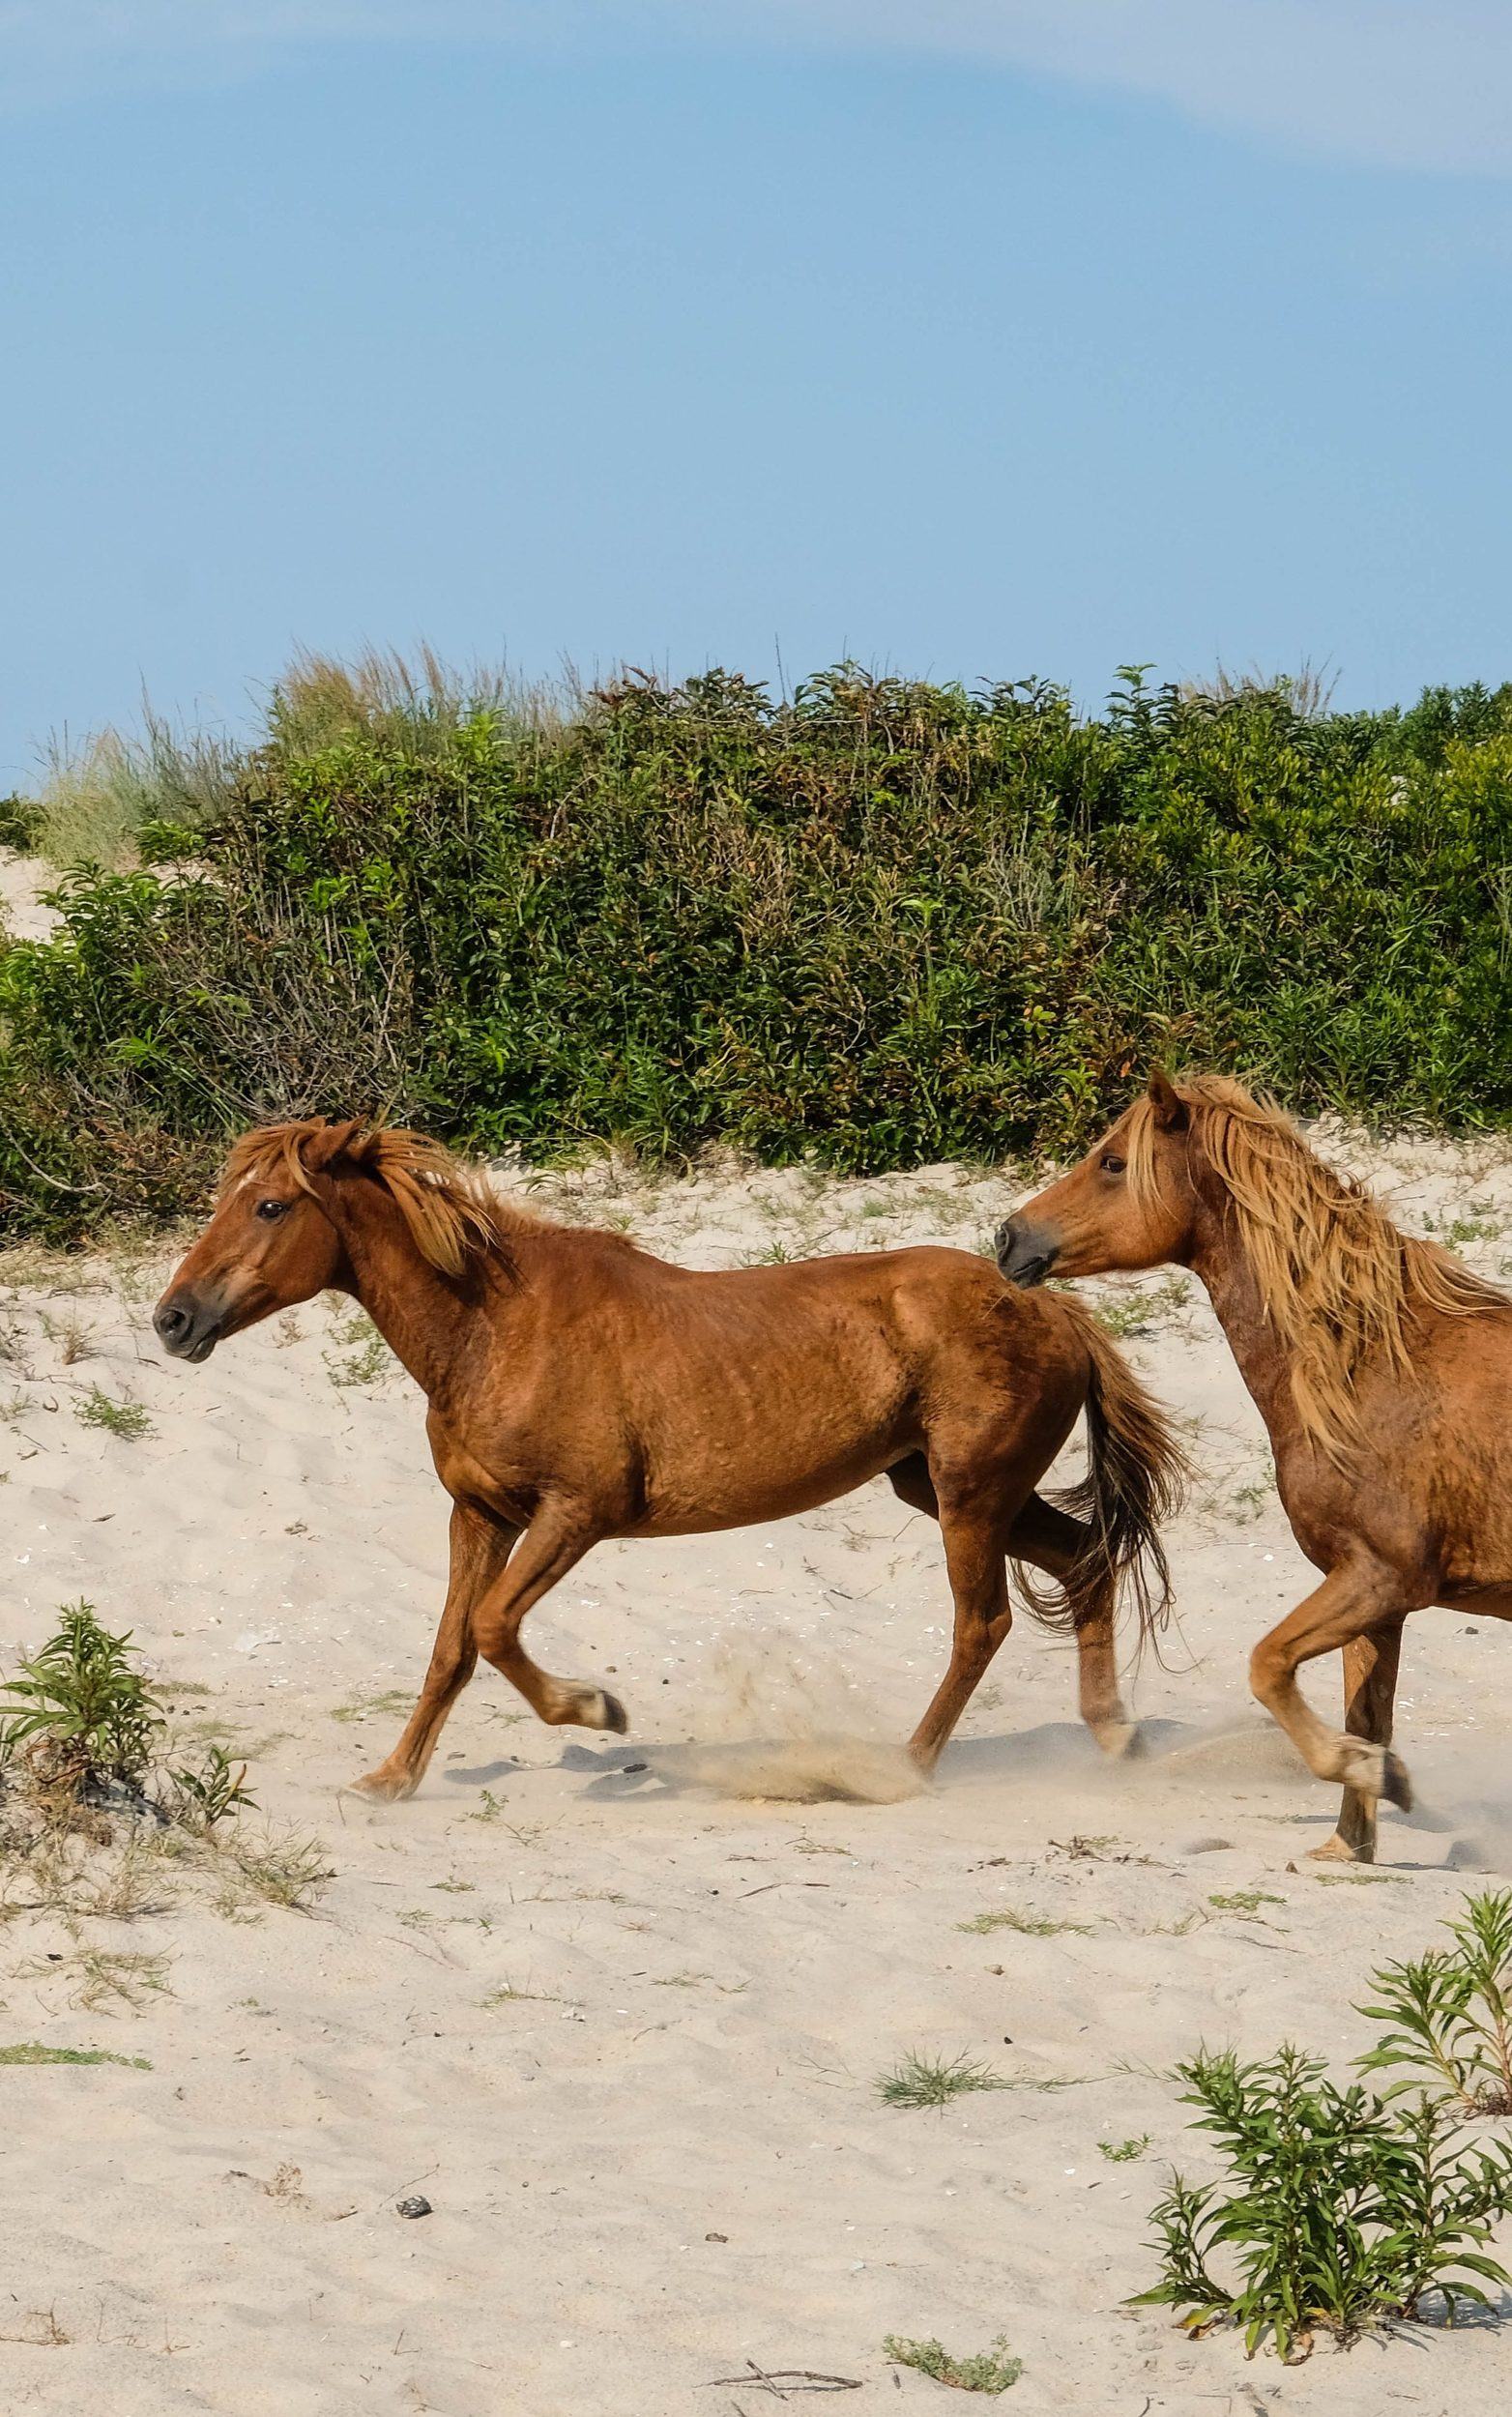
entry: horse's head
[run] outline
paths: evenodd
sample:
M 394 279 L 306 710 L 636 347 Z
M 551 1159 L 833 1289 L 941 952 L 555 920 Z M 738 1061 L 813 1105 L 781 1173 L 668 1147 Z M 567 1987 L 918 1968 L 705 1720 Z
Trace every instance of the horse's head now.
M 1184 1261 L 1191 1247 L 1198 1202 L 1189 1166 L 1189 1107 L 1167 1076 L 1158 1070 L 1150 1075 L 1148 1092 L 1091 1149 L 1077 1166 L 1020 1208 L 999 1228 L 995 1240 L 999 1267 L 1011 1281 L 1027 1287 L 1041 1283 L 1052 1273 L 1072 1277 Z
M 357 1127 L 310 1125 L 276 1128 L 278 1147 L 250 1151 L 246 1142 L 233 1150 L 219 1201 L 208 1225 L 180 1266 L 153 1314 L 159 1339 L 172 1355 L 198 1363 L 208 1357 L 218 1341 L 343 1280 L 346 1269 L 344 1246 L 321 1201 L 324 1175 Z M 272 1134 L 248 1136 L 248 1142 L 270 1142 Z

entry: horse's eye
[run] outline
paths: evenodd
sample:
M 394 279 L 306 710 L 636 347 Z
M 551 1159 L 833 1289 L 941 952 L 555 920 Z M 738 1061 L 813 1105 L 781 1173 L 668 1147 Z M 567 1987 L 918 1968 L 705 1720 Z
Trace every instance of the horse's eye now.
M 276 1222 L 285 1215 L 291 1203 L 270 1198 L 257 1202 L 255 1213 L 258 1218 L 267 1222 Z
M 1120 1175 L 1125 1171 L 1126 1161 L 1116 1153 L 1109 1152 L 1103 1154 L 1099 1162 L 1101 1170 L 1110 1175 Z

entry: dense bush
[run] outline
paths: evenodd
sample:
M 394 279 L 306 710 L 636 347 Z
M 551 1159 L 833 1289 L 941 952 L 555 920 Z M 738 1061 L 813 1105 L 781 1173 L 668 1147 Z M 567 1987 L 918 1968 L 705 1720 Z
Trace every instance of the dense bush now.
M 35 846 L 41 834 L 42 819 L 40 807 L 33 801 L 14 793 L 0 798 L 0 847 L 25 851 Z
M 74 869 L 60 884 L 65 923 L 49 944 L 0 947 L 0 1221 L 70 1237 L 115 1210 L 166 1211 L 195 1197 L 232 1130 L 287 1112 L 389 1108 L 466 1145 L 545 1151 L 613 1137 L 659 1158 L 719 1139 L 778 1162 L 806 1153 L 850 1170 L 1067 1147 L 1094 1130 L 1155 1057 L 1257 1071 L 1296 1106 L 1468 1125 L 1512 1115 L 1512 687 L 1431 692 L 1410 713 L 1335 715 L 1285 684 L 1201 695 L 1126 676 L 1102 718 L 1079 719 L 1061 690 L 1025 683 L 974 694 L 837 669 L 779 704 L 737 676 L 715 672 L 673 691 L 637 677 L 555 713 L 497 688 L 469 696 L 371 664 L 352 676 L 306 662 L 273 696 L 263 743 L 238 760 L 199 749 L 185 773 L 160 732 L 132 776 L 144 870 Z

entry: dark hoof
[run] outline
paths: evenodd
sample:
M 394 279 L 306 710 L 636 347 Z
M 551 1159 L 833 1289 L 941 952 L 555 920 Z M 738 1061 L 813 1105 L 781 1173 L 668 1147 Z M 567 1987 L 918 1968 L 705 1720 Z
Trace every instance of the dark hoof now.
M 601 1726 L 607 1732 L 623 1734 L 627 1732 L 628 1724 L 626 1712 L 620 1701 L 606 1690 L 600 1690 L 603 1715 Z
M 1382 1780 L 1382 1793 L 1386 1801 L 1405 1813 L 1410 1813 L 1413 1807 L 1413 1792 L 1406 1767 L 1394 1752 L 1387 1751 L 1384 1758 Z

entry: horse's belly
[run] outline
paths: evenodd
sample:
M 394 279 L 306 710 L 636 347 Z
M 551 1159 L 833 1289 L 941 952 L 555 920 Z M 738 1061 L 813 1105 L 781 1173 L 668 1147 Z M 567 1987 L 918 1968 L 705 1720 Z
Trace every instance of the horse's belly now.
M 879 1474 L 899 1455 L 895 1447 L 872 1441 L 865 1446 L 784 1466 L 780 1455 L 769 1456 L 764 1466 L 703 1467 L 694 1478 L 686 1469 L 669 1468 L 664 1478 L 654 1476 L 647 1486 L 644 1512 L 625 1532 L 645 1536 L 693 1534 L 747 1526 L 802 1513 L 833 1500 Z

